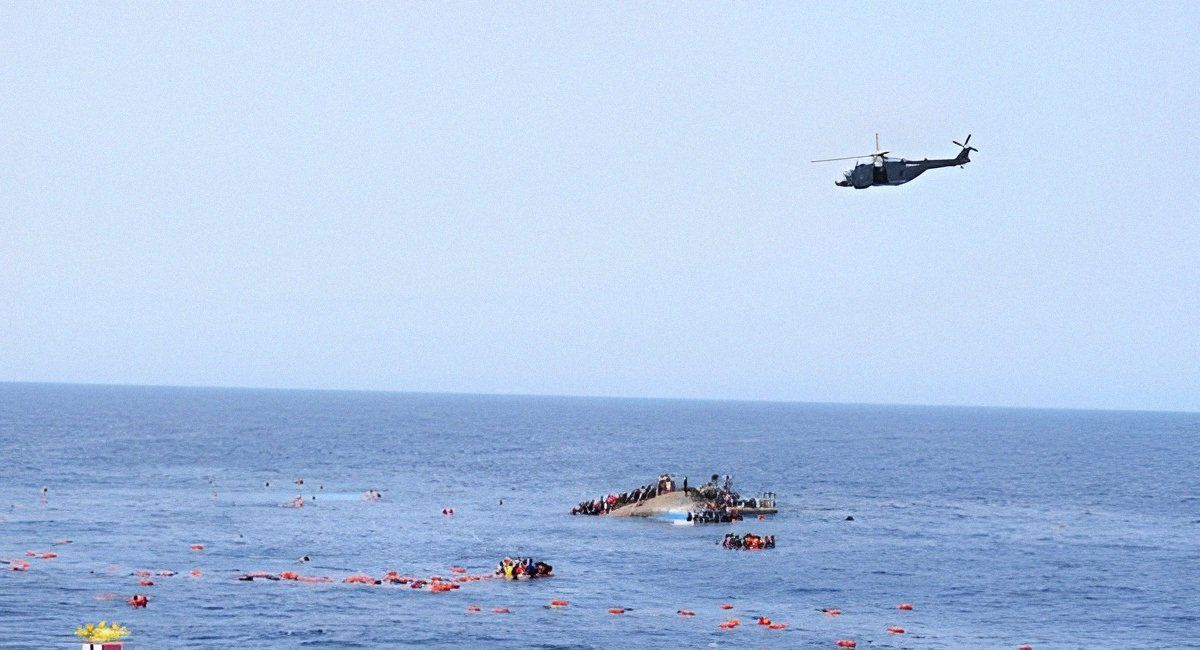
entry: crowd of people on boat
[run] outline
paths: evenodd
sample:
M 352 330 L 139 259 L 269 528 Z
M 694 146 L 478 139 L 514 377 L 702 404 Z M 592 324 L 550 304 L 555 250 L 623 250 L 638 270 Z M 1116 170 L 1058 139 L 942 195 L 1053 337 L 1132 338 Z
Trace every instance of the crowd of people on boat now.
M 699 524 L 714 523 L 729 523 L 743 520 L 742 516 L 736 508 L 720 507 L 718 508 L 707 508 L 690 512 L 687 515 L 686 521 Z
M 748 499 L 738 499 L 735 505 L 739 508 L 745 508 L 754 509 L 760 507 L 760 499 L 754 498 L 753 497 Z
M 656 483 L 652 483 L 642 486 L 631 491 L 618 494 L 611 494 L 597 499 L 582 502 L 571 510 L 571 515 L 588 515 L 592 516 L 603 515 L 623 506 L 644 501 L 658 496 L 676 491 L 676 485 L 674 479 L 667 474 L 662 474 Z M 684 479 L 684 491 L 688 490 Z
M 535 561 L 531 558 L 521 557 L 514 558 L 506 557 L 498 564 L 495 574 L 509 580 L 543 578 L 553 576 L 553 567 L 542 561 Z
M 725 474 L 723 482 L 718 474 L 713 474 L 710 480 L 694 490 L 704 501 L 704 507 L 688 513 L 687 521 L 695 523 L 728 523 L 742 520 L 739 508 L 744 507 L 745 502 L 739 499 L 739 495 L 733 491 L 731 476 Z
M 771 535 L 758 536 L 750 533 L 740 536 L 735 533 L 727 533 L 724 538 L 722 545 L 725 549 L 746 550 L 758 550 L 771 549 L 775 548 L 775 537 Z

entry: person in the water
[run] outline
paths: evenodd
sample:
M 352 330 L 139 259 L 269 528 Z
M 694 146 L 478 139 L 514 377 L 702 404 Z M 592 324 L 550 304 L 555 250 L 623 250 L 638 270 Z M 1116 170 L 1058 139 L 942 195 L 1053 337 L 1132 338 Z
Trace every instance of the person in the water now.
M 743 536 L 739 536 L 734 533 L 727 533 L 721 544 L 726 549 L 762 550 L 775 548 L 775 539 L 773 535 L 760 536 L 748 533 Z
M 496 575 L 502 576 L 507 579 L 514 579 L 515 564 L 511 558 L 505 557 L 499 564 L 496 571 Z
M 553 576 L 553 567 L 547 563 L 539 561 L 535 562 L 530 558 L 516 558 L 506 557 L 498 564 L 495 574 L 509 580 L 532 579 Z

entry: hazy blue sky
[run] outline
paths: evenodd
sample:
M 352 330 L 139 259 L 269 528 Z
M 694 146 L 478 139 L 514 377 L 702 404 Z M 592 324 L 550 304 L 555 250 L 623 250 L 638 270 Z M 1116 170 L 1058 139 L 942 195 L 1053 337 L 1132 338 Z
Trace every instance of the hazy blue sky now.
M 101 382 L 1170 409 L 1200 409 L 1199 11 L 1197 3 L 545 3 L 5 3 L 0 17 L 0 380 Z M 843 164 L 807 160 L 871 151 L 878 130 L 885 148 L 909 157 L 951 157 L 968 132 L 980 151 L 965 169 L 934 170 L 906 186 L 858 191 L 833 186 Z

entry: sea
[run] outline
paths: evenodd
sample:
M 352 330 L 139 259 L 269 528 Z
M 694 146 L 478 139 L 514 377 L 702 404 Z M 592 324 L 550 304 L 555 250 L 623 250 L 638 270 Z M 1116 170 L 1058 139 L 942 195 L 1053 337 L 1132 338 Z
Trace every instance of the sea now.
M 125 648 L 389 648 L 406 645 L 485 648 L 836 648 L 836 640 L 852 640 L 862 648 L 1200 648 L 1200 413 L 1177 413 L 119 386 L 0 384 L 0 648 L 79 648 L 72 632 L 84 622 L 117 621 L 132 631 Z M 734 523 L 687 526 L 627 518 L 571 516 L 578 502 L 648 484 L 664 472 L 697 486 L 713 474 L 729 475 L 743 497 L 774 491 L 780 513 Z M 539 558 L 554 566 L 554 578 L 532 581 L 478 580 L 442 594 L 398 585 L 345 584 L 340 580 L 355 573 L 450 577 L 452 566 L 487 575 L 505 555 Z M 775 535 L 774 550 L 728 551 L 718 544 L 728 531 Z M 328 584 L 236 579 L 251 571 L 329 576 Z M 136 592 L 150 597 L 144 609 L 125 603 Z M 779 630 L 756 624 L 759 616 L 788 627 Z M 151 571 L 152 586 L 139 585 L 138 571 Z M 28 571 L 9 570 L 11 560 L 29 562 Z M 738 628 L 717 627 L 735 617 Z

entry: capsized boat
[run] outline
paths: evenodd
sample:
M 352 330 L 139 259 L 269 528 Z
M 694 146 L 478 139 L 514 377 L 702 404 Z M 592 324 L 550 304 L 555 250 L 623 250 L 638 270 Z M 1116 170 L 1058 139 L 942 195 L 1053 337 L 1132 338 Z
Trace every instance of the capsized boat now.
M 696 523 L 726 523 L 738 520 L 746 516 L 772 515 L 778 513 L 774 492 L 766 492 L 759 496 L 745 499 L 732 490 L 732 481 L 727 476 L 723 486 L 718 485 L 716 475 L 712 481 L 697 488 L 686 488 L 678 489 L 673 479 L 664 473 L 655 487 L 652 483 L 652 496 L 629 496 L 638 492 L 608 496 L 609 500 L 615 499 L 606 510 L 598 514 L 621 517 L 638 517 L 651 518 L 679 525 L 692 525 Z

